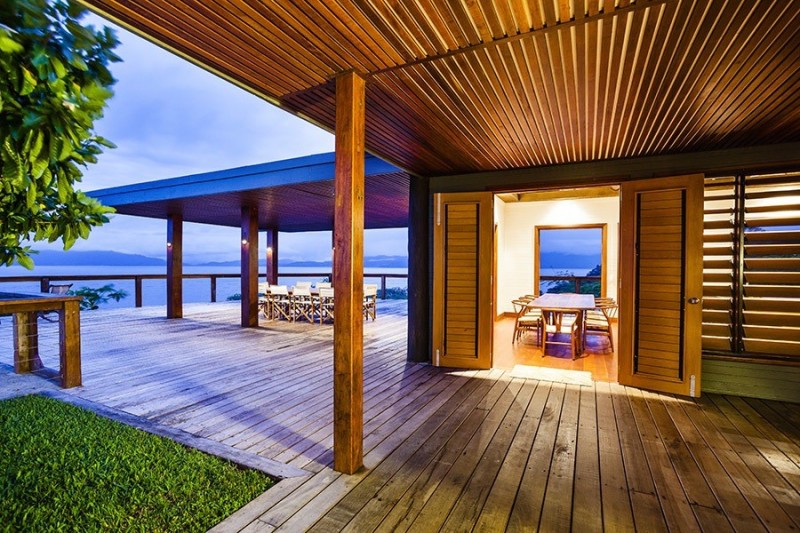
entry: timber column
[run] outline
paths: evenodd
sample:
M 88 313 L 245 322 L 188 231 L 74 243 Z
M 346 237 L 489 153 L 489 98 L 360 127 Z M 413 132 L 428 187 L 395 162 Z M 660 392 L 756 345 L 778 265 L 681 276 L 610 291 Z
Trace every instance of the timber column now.
M 168 216 L 167 237 L 167 278 L 166 282 L 167 300 L 167 318 L 183 318 L 182 299 L 182 234 L 182 215 L 176 214 L 172 214 Z
M 356 472 L 363 464 L 363 255 L 364 197 L 365 79 L 355 72 L 348 71 L 337 75 L 336 82 L 335 168 L 335 181 L 333 282 L 336 309 L 334 327 L 334 470 L 348 474 Z
M 266 231 L 266 281 L 271 285 L 278 285 L 278 232 L 277 228 L 271 228 Z
M 241 224 L 241 327 L 258 327 L 258 211 L 256 207 L 244 206 L 242 209 Z
M 430 362 L 431 347 L 430 324 L 429 270 L 430 266 L 429 254 L 430 240 L 430 203 L 429 184 L 427 178 L 411 177 L 409 193 L 408 260 L 408 327 L 407 360 L 411 362 Z

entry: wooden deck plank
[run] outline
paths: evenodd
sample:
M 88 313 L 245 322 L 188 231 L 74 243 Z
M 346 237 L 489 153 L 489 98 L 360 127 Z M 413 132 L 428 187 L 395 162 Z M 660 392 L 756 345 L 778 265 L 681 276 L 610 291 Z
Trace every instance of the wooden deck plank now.
M 640 391 L 626 386 L 625 390 L 635 419 L 654 484 L 669 528 L 674 531 L 691 531 L 701 529 L 701 524 L 695 514 L 673 465 L 666 447 L 659 434 L 655 422 L 652 418 L 646 403 Z
M 603 531 L 603 515 L 602 504 L 600 458 L 596 399 L 597 395 L 593 387 L 580 387 L 580 398 L 577 441 L 575 455 L 575 474 L 572 511 L 571 530 L 575 532 L 592 531 Z
M 642 438 L 636 424 L 635 418 L 623 386 L 610 383 L 609 388 L 611 395 L 620 441 L 633 514 L 636 529 L 642 531 L 667 531 L 667 524 L 664 510 L 656 492 L 654 478 L 646 456 Z
M 518 466 L 525 462 L 531 450 L 537 430 L 539 426 L 550 390 L 551 382 L 541 382 L 529 381 L 528 385 L 536 385 L 536 389 L 529 403 L 507 455 L 492 486 L 486 502 L 476 523 L 475 531 L 504 531 L 508 522 L 522 476 L 523 470 Z
M 523 530 L 527 528 L 537 528 L 541 517 L 541 511 L 546 489 L 546 485 L 554 449 L 565 390 L 565 385 L 555 383 L 551 388 L 532 447 L 525 466 L 516 499 L 509 518 L 508 527 L 514 530 Z
M 687 500 L 703 529 L 708 530 L 712 528 L 716 531 L 732 530 L 732 525 L 721 511 L 721 506 L 709 484 L 675 425 L 664 404 L 665 401 L 677 401 L 659 394 L 644 391 L 634 391 L 637 397 L 641 396 L 645 401 L 651 417 L 675 472 L 686 496 Z
M 572 509 L 575 474 L 575 460 L 577 443 L 578 418 L 580 402 L 580 387 L 576 385 L 567 385 L 565 391 L 551 463 L 539 527 L 544 531 L 566 531 L 570 529 L 572 517 Z
M 772 530 L 789 531 L 795 528 L 792 519 L 770 493 L 766 486 L 762 483 L 757 474 L 760 469 L 757 464 L 750 463 L 734 449 L 726 439 L 722 429 L 712 421 L 711 409 L 704 409 L 696 402 L 682 404 L 683 410 L 691 421 L 701 434 L 704 442 L 720 462 L 748 503 L 758 515 L 762 523 Z M 754 529 L 758 529 L 758 524 L 752 524 Z
M 764 527 L 759 523 L 759 519 L 721 462 L 704 439 L 700 431 L 692 422 L 683 408 L 685 404 L 695 405 L 691 401 L 672 398 L 664 398 L 664 406 L 686 446 L 699 467 L 699 471 L 705 478 L 709 487 L 714 493 L 720 505 L 720 510 L 724 512 L 734 529 L 738 531 L 765 531 Z
M 635 531 L 631 502 L 623 459 L 624 457 L 615 415 L 611 391 L 608 383 L 595 383 L 595 398 L 597 413 L 597 420 L 599 463 L 601 483 L 601 494 L 603 526 L 609 531 L 630 532 Z M 663 519 L 661 523 L 663 528 Z
M 469 480 L 459 496 L 447 519 L 442 526 L 444 530 L 456 530 L 466 524 L 476 523 L 498 474 L 520 425 L 536 386 L 534 382 L 525 380 L 518 392 L 501 423 L 479 460 Z
M 165 320 L 162 308 L 123 309 L 85 313 L 82 320 L 84 386 L 67 392 L 183 429 L 308 470 L 308 476 L 284 480 L 221 523 L 215 531 L 331 531 L 459 530 L 488 531 L 550 529 L 581 531 L 665 531 L 670 528 L 752 531 L 800 531 L 800 405 L 707 394 L 695 401 L 642 392 L 607 383 L 578 388 L 557 383 L 512 380 L 501 371 L 458 371 L 405 363 L 406 322 L 404 302 L 379 302 L 378 321 L 364 323 L 364 387 L 365 469 L 350 477 L 331 471 L 332 454 L 332 327 L 271 321 L 258 328 L 239 328 L 239 307 L 232 304 L 186 305 L 183 320 Z M 7 376 L 11 369 L 10 320 L 0 321 L 0 397 L 36 389 L 38 376 Z M 40 328 L 43 361 L 57 361 L 57 335 L 44 322 Z

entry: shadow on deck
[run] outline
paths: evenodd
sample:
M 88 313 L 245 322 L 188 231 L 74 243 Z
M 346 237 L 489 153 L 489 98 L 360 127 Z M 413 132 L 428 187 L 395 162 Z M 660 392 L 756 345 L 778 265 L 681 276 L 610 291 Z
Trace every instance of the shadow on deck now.
M 236 304 L 188 305 L 185 320 L 164 320 L 162 308 L 125 309 L 82 314 L 84 386 L 69 393 L 306 470 L 308 475 L 284 480 L 218 526 L 219 531 L 300 530 L 339 531 L 455 530 L 662 531 L 798 531 L 800 520 L 800 405 L 709 394 L 695 401 L 598 382 L 589 387 L 511 378 L 505 371 L 456 371 L 406 363 L 405 302 L 380 302 L 378 321 L 365 324 L 365 470 L 349 477 L 332 472 L 332 327 L 264 321 L 260 328 L 240 329 Z M 41 378 L 9 375 L 9 327 L 5 319 L 0 326 L 0 393 L 43 385 Z

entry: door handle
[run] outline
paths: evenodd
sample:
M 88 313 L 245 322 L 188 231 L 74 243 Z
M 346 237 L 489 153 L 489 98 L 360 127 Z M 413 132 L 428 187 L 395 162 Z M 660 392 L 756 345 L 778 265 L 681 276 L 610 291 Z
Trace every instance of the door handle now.
M 688 299 L 688 303 L 691 304 L 696 304 L 700 303 L 700 299 L 696 297 L 692 297 Z

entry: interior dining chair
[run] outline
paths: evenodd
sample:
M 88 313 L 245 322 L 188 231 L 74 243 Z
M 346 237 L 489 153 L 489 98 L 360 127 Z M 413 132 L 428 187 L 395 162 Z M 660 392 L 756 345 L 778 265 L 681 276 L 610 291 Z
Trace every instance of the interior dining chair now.
M 612 301 L 605 301 L 596 299 L 597 307 L 593 309 L 586 311 L 584 328 L 586 335 L 597 335 L 606 336 L 609 340 L 609 344 L 612 352 L 614 349 L 613 335 L 611 325 L 611 320 L 612 316 L 616 316 L 617 308 L 617 304 Z
M 541 310 L 536 308 L 531 308 L 527 305 L 531 300 L 523 297 L 512 301 L 516 313 L 514 330 L 512 338 L 512 344 L 516 342 L 526 333 L 531 331 L 535 331 L 537 335 L 537 345 L 541 345 L 543 336 L 543 318 Z
M 545 322 L 542 346 L 542 357 L 547 356 L 547 347 L 557 345 L 570 346 L 572 359 L 578 358 L 578 320 L 566 321 L 559 315 L 565 314 L 561 311 L 553 311 L 543 310 L 546 314 L 550 314 L 554 319 L 548 323 Z M 568 328 L 569 340 L 558 340 L 558 335 L 564 334 L 563 329 Z

